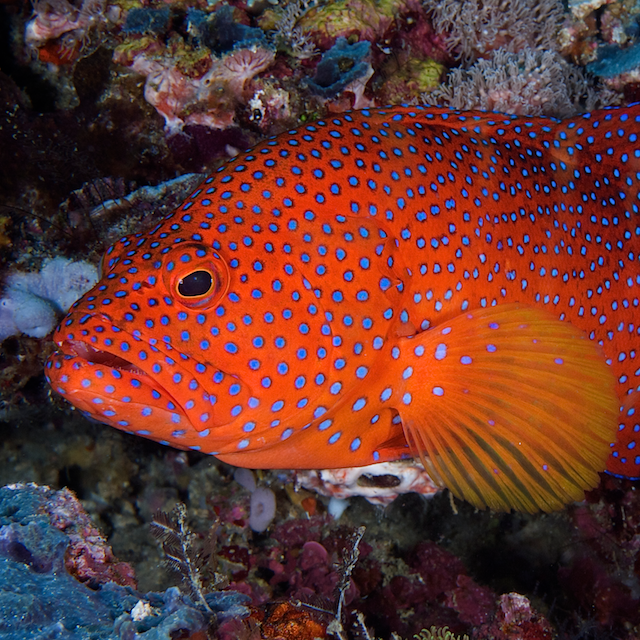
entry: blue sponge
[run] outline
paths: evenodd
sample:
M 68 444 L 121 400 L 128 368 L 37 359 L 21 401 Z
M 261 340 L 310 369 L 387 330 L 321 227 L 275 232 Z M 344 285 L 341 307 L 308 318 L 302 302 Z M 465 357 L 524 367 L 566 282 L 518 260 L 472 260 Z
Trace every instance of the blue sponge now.
M 326 98 L 330 98 L 335 96 L 354 80 L 365 75 L 369 69 L 369 64 L 365 61 L 370 51 L 370 43 L 366 41 L 350 44 L 341 36 L 332 48 L 325 52 L 317 66 L 314 78 L 306 81 L 312 92 Z

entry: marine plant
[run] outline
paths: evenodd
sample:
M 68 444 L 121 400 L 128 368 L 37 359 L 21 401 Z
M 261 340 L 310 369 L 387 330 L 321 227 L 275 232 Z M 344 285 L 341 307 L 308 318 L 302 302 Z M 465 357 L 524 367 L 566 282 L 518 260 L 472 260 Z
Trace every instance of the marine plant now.
M 562 3 L 557 0 L 491 0 L 487 1 L 475 0 L 426 0 L 425 5 L 432 14 L 434 27 L 437 32 L 445 34 L 446 44 L 455 56 L 469 62 L 486 55 L 493 50 L 504 48 L 511 52 L 516 52 L 528 46 L 544 50 L 552 50 L 556 48 L 556 37 L 564 15 Z
M 170 515 L 160 510 L 154 514 L 150 528 L 152 533 L 160 543 L 168 566 L 180 574 L 184 585 L 191 597 L 202 605 L 206 611 L 212 614 L 213 612 L 205 596 L 207 592 L 224 587 L 228 583 L 221 574 L 208 572 L 206 568 L 215 562 L 216 534 L 216 528 L 215 524 L 210 530 L 210 534 L 204 545 L 199 545 L 197 536 L 187 527 L 187 507 L 182 503 L 177 503 Z
M 294 57 L 302 60 L 310 58 L 317 54 L 316 46 L 309 36 L 308 31 L 300 26 L 299 22 L 308 11 L 317 4 L 316 0 L 293 0 L 279 7 L 277 11 L 273 29 L 270 34 L 277 47 L 288 52 Z
M 469 636 L 465 634 L 461 636 L 453 633 L 447 626 L 441 627 L 431 626 L 430 629 L 424 629 L 420 631 L 420 633 L 413 636 L 414 640 L 469 640 Z
M 511 52 L 503 48 L 496 50 L 487 58 L 481 58 L 468 68 L 460 67 L 451 70 L 445 82 L 435 90 L 421 95 L 424 104 L 446 105 L 455 109 L 480 109 L 522 115 L 545 115 L 559 117 L 569 117 L 586 110 L 591 110 L 617 103 L 617 94 L 609 89 L 601 87 L 580 68 L 568 62 L 556 51 L 534 49 L 527 47 L 518 52 Z

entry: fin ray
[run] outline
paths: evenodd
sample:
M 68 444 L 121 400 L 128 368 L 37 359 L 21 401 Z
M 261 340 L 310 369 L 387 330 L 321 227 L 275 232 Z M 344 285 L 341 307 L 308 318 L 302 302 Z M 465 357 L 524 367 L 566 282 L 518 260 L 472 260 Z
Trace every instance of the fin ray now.
M 543 310 L 511 303 L 467 313 L 429 331 L 403 341 L 402 365 L 406 366 L 405 352 L 417 354 L 416 345 L 422 345 L 421 355 L 412 357 L 413 374 L 404 380 L 403 397 L 411 396 L 410 402 L 400 410 L 408 441 L 423 459 L 428 469 L 458 497 L 469 500 L 473 505 L 501 510 L 512 508 L 532 512 L 540 509 L 550 511 L 569 501 L 582 498 L 584 490 L 596 484 L 615 434 L 617 406 L 613 375 L 595 343 L 589 341 L 583 332 Z

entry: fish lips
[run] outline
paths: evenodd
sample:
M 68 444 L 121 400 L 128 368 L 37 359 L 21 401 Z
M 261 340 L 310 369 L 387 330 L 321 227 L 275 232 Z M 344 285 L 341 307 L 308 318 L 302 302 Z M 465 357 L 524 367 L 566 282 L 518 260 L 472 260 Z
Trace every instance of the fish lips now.
M 89 417 L 123 430 L 181 448 L 188 448 L 188 443 L 181 444 L 180 439 L 194 428 L 185 410 L 151 370 L 152 363 L 147 371 L 114 353 L 96 348 L 84 341 L 68 338 L 57 342 L 59 350 L 51 356 L 46 368 L 46 375 L 53 389 L 68 400 Z M 157 355 L 166 356 L 158 351 Z
M 112 369 L 116 369 L 122 371 L 130 371 L 138 375 L 148 375 L 143 371 L 131 362 L 121 357 L 111 353 L 97 349 L 85 342 L 78 340 L 69 340 L 59 345 L 64 351 L 70 355 L 75 356 L 92 363 L 103 365 Z

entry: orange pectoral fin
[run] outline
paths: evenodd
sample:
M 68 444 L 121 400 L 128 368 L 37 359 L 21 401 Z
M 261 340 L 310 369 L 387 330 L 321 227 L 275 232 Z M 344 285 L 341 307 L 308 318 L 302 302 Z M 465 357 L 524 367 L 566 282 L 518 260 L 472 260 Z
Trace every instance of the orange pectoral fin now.
M 582 499 L 584 490 L 597 485 L 614 437 L 618 406 L 614 377 L 595 344 L 576 328 L 543 310 L 511 304 L 464 313 L 445 324 L 401 342 L 404 389 L 398 406 L 409 442 L 418 451 L 428 470 L 457 496 L 479 507 L 489 507 L 496 510 L 552 511 L 573 500 Z

